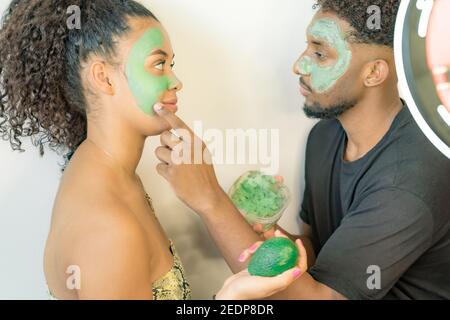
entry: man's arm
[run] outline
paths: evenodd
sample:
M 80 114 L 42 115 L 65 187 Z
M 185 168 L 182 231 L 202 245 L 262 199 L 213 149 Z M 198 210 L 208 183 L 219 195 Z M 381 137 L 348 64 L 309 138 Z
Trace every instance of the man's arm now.
M 247 222 L 225 193 L 222 191 L 221 199 L 213 209 L 206 210 L 202 212 L 198 212 L 206 226 L 210 234 L 233 273 L 237 273 L 246 268 L 248 263 L 243 263 L 239 261 L 240 255 L 248 248 L 256 242 L 261 241 L 261 237 L 257 234 Z

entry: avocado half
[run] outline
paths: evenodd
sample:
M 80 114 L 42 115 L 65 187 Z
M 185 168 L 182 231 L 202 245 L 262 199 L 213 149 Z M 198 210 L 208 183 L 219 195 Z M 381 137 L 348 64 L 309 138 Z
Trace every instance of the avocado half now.
M 276 237 L 264 242 L 253 255 L 250 261 L 248 269 L 249 273 L 254 276 L 271 277 L 279 275 L 288 270 L 293 268 L 297 265 L 299 257 L 299 252 L 296 244 L 289 239 L 281 237 Z

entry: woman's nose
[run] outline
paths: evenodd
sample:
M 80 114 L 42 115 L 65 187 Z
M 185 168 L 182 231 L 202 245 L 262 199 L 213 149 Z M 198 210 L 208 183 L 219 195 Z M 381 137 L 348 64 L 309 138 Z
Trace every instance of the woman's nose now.
M 179 80 L 175 74 L 174 73 L 171 77 L 171 81 L 169 90 L 173 90 L 178 91 L 182 90 L 183 86 L 183 83 Z

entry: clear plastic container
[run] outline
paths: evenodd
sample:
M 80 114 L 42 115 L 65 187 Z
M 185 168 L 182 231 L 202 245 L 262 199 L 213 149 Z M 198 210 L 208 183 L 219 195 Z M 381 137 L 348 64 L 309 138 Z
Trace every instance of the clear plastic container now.
M 265 175 L 259 171 L 249 171 L 237 179 L 230 189 L 228 194 L 233 202 L 243 215 L 250 225 L 261 224 L 263 227 L 263 231 L 267 231 L 276 225 L 282 216 L 290 201 L 290 196 L 289 189 L 284 185 L 282 177 L 278 176 L 269 176 Z

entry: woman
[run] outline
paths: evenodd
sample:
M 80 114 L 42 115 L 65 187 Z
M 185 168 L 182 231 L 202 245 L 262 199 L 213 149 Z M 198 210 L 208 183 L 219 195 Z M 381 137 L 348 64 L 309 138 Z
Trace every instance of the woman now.
M 51 226 L 45 250 L 44 268 L 49 290 L 57 299 L 190 299 L 191 292 L 182 266 L 174 247 L 155 216 L 151 202 L 136 171 L 146 138 L 158 135 L 171 128 L 166 121 L 153 113 L 153 106 L 157 101 L 173 112 L 177 111 L 177 92 L 183 87 L 172 71 L 174 54 L 167 34 L 163 27 L 149 10 L 132 0 L 13 0 L 5 15 L 0 34 L 0 134 L 9 140 L 14 150 L 21 150 L 21 138 L 30 137 L 43 153 L 45 144 L 55 151 L 70 154 L 59 187 L 52 214 Z M 231 289 L 220 297 L 232 299 Z
M 41 0 L 18 1 L 14 0 L 7 11 L 0 35 L 1 87 L 1 118 L 1 133 L 7 135 L 14 149 L 21 149 L 21 137 L 32 136 L 36 144 L 42 148 L 46 144 L 56 151 L 72 151 L 73 155 L 64 172 L 54 204 L 50 231 L 45 251 L 44 268 L 50 292 L 60 299 L 188 299 L 191 294 L 182 266 L 174 248 L 155 216 L 151 203 L 136 172 L 146 137 L 158 135 L 169 126 L 165 122 L 151 114 L 146 108 L 146 99 L 163 102 L 167 107 L 176 110 L 177 92 L 183 87 L 172 71 L 173 52 L 167 33 L 151 12 L 135 1 L 103 0 Z M 73 4 L 79 7 L 81 28 L 69 28 L 72 16 L 66 12 Z M 74 278 L 73 287 L 67 286 L 68 270 L 77 276 L 79 271 L 79 284 Z M 153 97 L 138 92 L 140 83 L 148 85 Z

